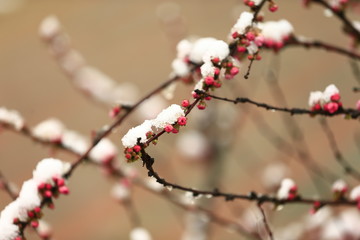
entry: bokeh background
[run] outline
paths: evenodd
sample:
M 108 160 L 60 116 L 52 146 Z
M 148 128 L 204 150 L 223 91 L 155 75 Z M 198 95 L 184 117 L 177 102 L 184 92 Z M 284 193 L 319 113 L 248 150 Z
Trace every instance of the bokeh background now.
M 175 47 L 177 42 L 183 38 L 192 35 L 203 37 L 209 36 L 226 40 L 230 29 L 242 11 L 246 9 L 240 0 L 218 1 L 212 0 L 184 1 L 136 0 L 73 0 L 0 0 L 0 105 L 20 111 L 30 127 L 50 117 L 59 118 L 69 128 L 90 136 L 92 130 L 96 130 L 112 121 L 108 116 L 108 109 L 90 101 L 75 89 L 65 74 L 61 71 L 38 34 L 39 25 L 44 18 L 52 14 L 57 16 L 72 40 L 72 45 L 83 54 L 89 64 L 99 69 L 120 83 L 129 82 L 136 85 L 143 95 L 169 77 L 171 62 L 176 55 Z M 207 112 L 194 113 L 193 122 L 187 129 L 201 127 L 209 141 L 223 143 L 221 164 L 213 170 L 206 159 L 188 159 L 177 149 L 176 140 L 182 133 L 165 137 L 151 151 L 156 159 L 156 169 L 170 180 L 185 185 L 201 187 L 214 175 L 218 176 L 215 185 L 226 191 L 244 193 L 252 190 L 265 191 L 261 178 L 265 167 L 271 164 L 284 161 L 289 162 L 290 175 L 298 182 L 302 193 L 308 196 L 316 196 L 308 176 L 300 164 L 289 158 L 271 145 L 241 107 L 229 104 L 220 106 L 210 101 Z M 274 70 L 289 105 L 306 108 L 310 91 L 321 90 L 333 82 L 340 90 L 344 106 L 354 107 L 358 96 L 351 89 L 358 84 L 352 73 L 348 58 L 321 50 L 307 50 L 300 48 L 288 48 L 279 54 L 263 53 L 263 60 L 254 63 L 249 80 L 242 78 L 248 62 L 243 63 L 242 71 L 236 79 L 228 82 L 217 94 L 230 97 L 247 96 L 259 101 L 276 104 L 267 81 L 268 69 Z M 71 194 L 56 201 L 56 211 L 45 210 L 45 219 L 53 225 L 55 239 L 79 240 L 84 239 L 94 240 L 127 239 L 132 226 L 123 207 L 111 198 L 110 191 L 112 184 L 98 169 L 90 165 L 84 165 L 77 169 L 70 182 Z M 0 135 L 0 169 L 9 180 L 20 186 L 23 181 L 31 177 L 32 171 L 38 161 L 45 157 L 54 156 L 70 162 L 76 160 L 73 156 L 36 144 L 22 136 L 3 130 Z M 341 25 L 337 19 L 325 17 L 321 7 L 313 6 L 309 9 L 304 9 L 299 1 L 278 0 L 279 11 L 271 14 L 266 10 L 266 20 L 277 20 L 285 18 L 293 24 L 296 34 L 307 36 L 348 48 L 351 40 L 341 31 Z M 133 192 L 136 209 L 141 217 L 142 225 L 150 231 L 154 239 L 180 239 L 184 228 L 184 211 L 157 196 L 136 188 Z M 300 126 L 313 156 L 316 161 L 343 176 L 341 169 L 334 159 L 317 119 L 297 115 L 296 120 Z M 346 158 L 356 166 L 359 162 L 359 149 L 355 140 L 359 130 L 358 121 L 346 121 L 339 116 L 329 120 L 341 150 Z M 225 203 L 221 200 L 215 200 L 210 206 L 211 210 L 231 219 L 241 219 L 242 213 L 252 205 L 241 201 Z M 274 231 L 286 225 L 288 221 L 298 219 L 308 212 L 308 207 L 290 206 L 272 216 Z M 282 118 L 283 114 L 249 108 L 264 119 L 287 140 L 291 139 Z M 120 139 L 131 126 L 141 123 L 144 119 L 132 117 L 111 137 L 122 152 Z M 215 225 L 211 225 L 211 239 L 242 239 L 238 235 Z M 171 103 L 190 97 L 191 87 L 180 84 Z M 0 191 L 0 209 L 4 207 L 12 200 L 4 193 Z M 139 162 L 132 164 L 145 177 L 146 172 Z M 350 12 L 350 18 L 360 19 L 357 12 Z M 30 231 L 27 239 L 38 239 Z M 123 162 L 125 158 L 120 154 L 117 160 Z M 220 127 L 225 122 L 225 128 Z

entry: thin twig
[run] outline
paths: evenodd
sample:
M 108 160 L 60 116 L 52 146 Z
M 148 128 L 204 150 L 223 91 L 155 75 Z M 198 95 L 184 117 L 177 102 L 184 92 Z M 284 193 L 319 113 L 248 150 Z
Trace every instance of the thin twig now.
M 257 206 L 259 209 L 262 215 L 262 220 L 265 227 L 266 231 L 269 236 L 270 239 L 273 240 L 274 240 L 273 233 L 271 229 L 267 220 L 266 215 L 264 209 L 263 209 L 261 204 L 257 204 Z
M 343 156 L 337 144 L 335 136 L 328 123 L 326 119 L 322 117 L 319 121 L 322 128 L 325 134 L 332 152 L 336 160 L 341 166 L 346 174 L 350 175 L 351 176 L 357 180 L 360 180 L 360 172 L 351 166 L 348 162 Z

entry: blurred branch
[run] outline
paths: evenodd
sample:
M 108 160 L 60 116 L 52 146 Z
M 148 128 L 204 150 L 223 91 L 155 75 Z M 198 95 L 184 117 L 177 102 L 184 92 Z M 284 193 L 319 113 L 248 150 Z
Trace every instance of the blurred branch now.
M 341 166 L 346 174 L 350 176 L 351 176 L 357 180 L 360 180 L 360 172 L 351 166 L 348 162 L 343 156 L 337 144 L 335 136 L 328 123 L 326 119 L 322 117 L 319 121 L 323 131 L 324 132 L 329 143 L 329 146 L 336 160 Z

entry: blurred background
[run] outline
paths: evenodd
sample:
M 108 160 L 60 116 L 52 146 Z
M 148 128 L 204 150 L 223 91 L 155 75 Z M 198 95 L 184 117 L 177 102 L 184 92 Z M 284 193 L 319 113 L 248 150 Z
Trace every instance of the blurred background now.
M 57 15 L 65 32 L 70 36 L 72 46 L 79 51 L 90 65 L 100 70 L 119 83 L 131 83 L 139 92 L 130 97 L 139 98 L 168 78 L 171 71 L 171 62 L 176 55 L 176 43 L 187 36 L 214 37 L 226 41 L 230 30 L 242 11 L 247 9 L 240 0 L 221 1 L 209 0 L 188 1 L 92 0 L 59 1 L 51 0 L 0 0 L 0 105 L 20 111 L 30 127 L 50 117 L 57 117 L 68 127 L 88 136 L 94 131 L 113 121 L 107 116 L 110 108 L 90 101 L 74 87 L 68 77 L 61 70 L 38 33 L 40 22 L 49 15 Z M 292 139 L 288 124 L 295 119 L 314 160 L 329 169 L 352 184 L 352 179 L 344 176 L 343 171 L 336 162 L 317 117 L 297 116 L 292 118 L 282 113 L 274 113 L 252 107 L 217 103 L 211 100 L 206 111 L 196 111 L 189 117 L 189 125 L 177 135 L 167 135 L 150 151 L 156 160 L 156 170 L 170 181 L 183 185 L 209 189 L 217 187 L 224 191 L 239 193 L 270 191 L 265 184 L 269 179 L 263 180 L 266 167 L 278 164 L 284 166 L 284 176 L 291 177 L 297 182 L 301 193 L 310 197 L 317 196 L 311 179 L 296 157 L 289 157 L 282 145 L 275 148 L 255 119 L 262 119 L 294 148 L 303 144 Z M 353 75 L 349 58 L 320 50 L 289 47 L 278 54 L 263 51 L 263 60 L 253 63 L 250 78 L 246 80 L 242 77 L 247 69 L 248 61 L 243 61 L 240 74 L 234 80 L 228 81 L 216 95 L 231 97 L 244 96 L 262 102 L 278 105 L 271 71 L 277 79 L 289 106 L 306 108 L 310 91 L 323 90 L 332 83 L 339 87 L 344 107 L 354 107 L 358 97 L 351 89 L 359 84 Z M 45 210 L 45 218 L 54 228 L 54 239 L 83 240 L 127 239 L 132 226 L 125 209 L 109 196 L 112 184 L 95 166 L 83 165 L 75 173 L 69 183 L 71 194 L 56 201 L 56 211 Z M 277 0 L 280 9 L 275 13 L 265 12 L 265 20 L 288 19 L 293 25 L 297 36 L 302 35 L 348 48 L 351 41 L 341 30 L 341 25 L 337 19 L 325 17 L 323 9 L 317 5 L 305 10 L 300 1 Z M 22 136 L 3 130 L 0 136 L 0 169 L 9 180 L 20 186 L 23 181 L 31 177 L 32 171 L 39 160 L 52 156 L 71 162 L 75 160 L 73 156 L 37 144 Z M 134 204 L 144 227 L 149 230 L 154 239 L 180 239 L 186 227 L 185 212 L 162 198 L 135 187 L 133 191 Z M 356 167 L 359 162 L 359 124 L 353 120 L 346 121 L 339 115 L 328 120 L 344 157 Z M 225 202 L 220 198 L 203 204 L 220 215 L 246 224 L 243 215 L 253 204 L 241 201 Z M 308 206 L 287 206 L 283 211 L 271 213 L 271 220 L 274 231 L 281 230 L 289 221 L 298 220 L 308 213 Z M 129 128 L 141 123 L 147 117 L 158 113 L 155 105 L 125 122 L 111 137 L 121 153 L 123 148 L 120 140 Z M 243 239 L 228 229 L 210 224 L 210 239 Z M 193 87 L 178 83 L 174 99 L 161 104 L 168 105 L 189 97 Z M 4 192 L 0 192 L 0 209 L 4 208 L 11 200 Z M 138 161 L 133 165 L 145 178 L 146 172 Z M 193 155 L 185 150 L 193 146 L 201 153 Z M 330 184 L 324 189 L 324 197 L 330 197 Z M 355 20 L 360 18 L 357 12 L 350 12 L 350 17 Z M 27 240 L 39 238 L 29 231 Z M 117 160 L 123 163 L 125 158 L 120 154 Z M 275 182 L 278 174 L 270 173 Z M 193 144 L 183 145 L 192 140 Z

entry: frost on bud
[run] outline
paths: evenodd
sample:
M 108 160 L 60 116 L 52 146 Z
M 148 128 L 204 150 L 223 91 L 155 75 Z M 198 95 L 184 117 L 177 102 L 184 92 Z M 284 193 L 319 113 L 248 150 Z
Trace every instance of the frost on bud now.
M 130 240 L 152 240 L 152 238 L 149 232 L 145 229 L 140 227 L 137 227 L 133 229 L 132 230 L 130 233 Z
M 277 193 L 277 197 L 280 199 L 291 200 L 295 199 L 297 196 L 297 186 L 293 180 L 289 178 L 287 178 L 282 180 L 281 185 Z

